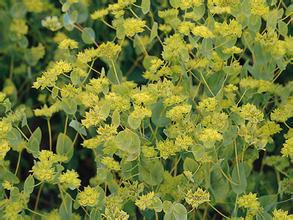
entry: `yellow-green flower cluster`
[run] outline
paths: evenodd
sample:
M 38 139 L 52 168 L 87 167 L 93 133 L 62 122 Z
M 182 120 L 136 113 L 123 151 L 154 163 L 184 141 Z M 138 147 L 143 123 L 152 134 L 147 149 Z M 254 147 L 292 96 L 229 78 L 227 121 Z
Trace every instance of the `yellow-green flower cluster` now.
M 172 140 L 164 140 L 166 141 L 161 141 L 157 143 L 157 148 L 158 148 L 160 152 L 160 156 L 164 159 L 166 159 L 170 157 L 175 155 L 180 149 L 181 148 L 177 148 Z
M 157 153 L 155 149 L 153 148 L 155 147 L 149 146 L 144 145 L 143 147 L 142 145 L 142 151 L 143 155 L 147 158 L 153 158 L 157 156 Z
M 125 31 L 125 35 L 129 37 L 133 37 L 136 34 L 140 33 L 144 31 L 145 21 L 144 21 L 140 19 L 133 18 L 129 18 L 124 20 L 123 25 Z
M 119 171 L 121 169 L 120 166 L 119 162 L 115 161 L 112 157 L 103 157 L 103 160 L 102 158 L 101 163 L 105 165 L 108 169 L 115 171 Z
M 202 26 L 196 26 L 191 29 L 193 30 L 191 30 L 194 35 L 197 36 L 204 38 L 213 38 L 214 36 L 213 32 L 206 27 L 207 26 L 200 25 Z
M 198 206 L 202 204 L 210 201 L 210 196 L 209 192 L 206 191 L 198 187 L 196 191 L 188 190 L 186 194 L 185 195 L 185 201 L 194 208 L 198 208 Z
M 77 198 L 78 203 L 82 206 L 88 206 L 92 207 L 96 205 L 98 201 L 99 193 L 96 189 L 89 186 L 88 186 L 84 188 L 84 190 L 78 193 Z
M 215 111 L 218 105 L 218 103 L 216 99 L 214 98 L 206 98 L 204 99 L 203 99 L 199 102 L 198 107 L 197 107 L 200 112 L 205 113 L 211 112 Z
M 54 87 L 55 83 L 60 75 L 66 73 L 70 72 L 72 69 L 72 65 L 65 61 L 61 60 L 52 64 L 47 71 L 42 74 L 42 76 L 38 77 L 36 81 L 34 82 L 33 87 L 34 88 L 38 89 L 39 88 L 44 89 L 47 87 Z
M 251 13 L 254 15 L 263 16 L 261 17 L 267 18 L 268 14 L 269 14 L 269 9 L 268 5 L 267 5 L 265 0 L 251 0 Z
M 188 104 L 180 104 L 182 105 L 178 105 L 174 107 L 166 112 L 166 117 L 171 119 L 173 121 L 178 121 L 183 119 L 186 115 L 190 113 L 192 106 Z
M 41 0 L 23 0 L 23 2 L 26 8 L 29 12 L 33 12 L 38 13 L 42 12 L 45 8 L 44 7 L 45 5 L 43 1 Z
M 73 170 L 68 170 L 64 173 L 63 173 L 59 176 L 59 180 L 60 184 L 66 188 L 73 190 L 79 187 L 81 182 L 82 181 L 78 178 L 79 176 L 77 172 Z
M 291 220 L 293 219 L 293 215 L 292 214 L 288 214 L 288 211 L 285 211 L 281 209 L 275 209 L 273 212 L 273 220 Z
M 116 59 L 121 50 L 121 46 L 113 43 L 114 42 L 109 42 L 105 43 L 102 43 L 96 50 L 96 55 L 99 57 L 103 58 L 107 60 L 112 60 L 112 61 Z
M 241 37 L 242 33 L 242 25 L 237 22 L 238 21 L 234 20 L 235 19 L 231 20 L 229 24 L 226 21 L 222 23 L 216 22 L 215 21 L 215 25 L 214 30 L 215 34 L 218 34 L 225 37 L 229 37 L 233 36 L 238 38 Z
M 19 36 L 21 36 L 27 34 L 28 30 L 28 27 L 25 20 L 21 19 L 14 19 L 10 25 L 10 31 L 14 32 L 15 33 Z
M 138 207 L 140 208 L 138 209 L 144 210 L 151 207 L 153 203 L 155 197 L 155 193 L 152 191 L 145 195 L 139 196 L 139 198 L 135 201 L 135 205 Z
M 283 148 L 281 150 L 282 155 L 284 156 L 293 158 L 293 137 L 288 139 L 287 139 L 283 146 Z
M 96 20 L 102 19 L 106 16 L 108 15 L 109 11 L 108 9 L 101 9 L 94 11 L 91 15 L 91 19 Z
M 201 142 L 208 148 L 212 146 L 216 141 L 221 141 L 223 138 L 222 134 L 217 131 L 217 130 L 210 128 L 206 128 L 202 130 L 198 137 Z
M 261 111 L 254 105 L 249 103 L 242 106 L 241 107 L 239 113 L 242 118 L 252 123 L 257 123 L 263 120 L 264 115 L 263 115 L 262 111 Z
M 57 16 L 49 16 L 47 17 L 41 21 L 42 25 L 43 26 L 47 28 L 52 31 L 56 31 L 62 28 L 62 25 L 59 20 Z
M 39 159 L 32 168 L 32 171 L 35 178 L 41 181 L 41 182 L 46 181 L 50 182 L 54 177 L 56 173 L 56 171 L 54 165 L 54 164 L 65 161 L 67 158 L 63 156 L 60 156 L 55 154 L 51 151 L 46 150 L 42 150 L 39 154 L 38 160 Z
M 41 116 L 48 117 L 48 118 L 52 117 L 52 115 L 60 110 L 60 102 L 58 101 L 56 102 L 52 105 L 50 107 L 46 107 L 48 106 L 46 105 L 40 109 L 35 109 L 34 112 L 35 116 Z
M 237 202 L 238 206 L 244 208 L 248 210 L 248 211 L 247 215 L 251 217 L 255 216 L 262 208 L 261 207 L 256 194 L 250 192 L 249 194 L 243 195 L 237 199 Z
M 74 49 L 78 48 L 78 42 L 77 42 L 74 40 L 67 38 L 69 39 L 65 39 L 58 44 L 60 45 L 58 45 L 60 49 Z
M 288 118 L 289 118 L 293 116 L 293 99 L 289 99 L 287 103 L 282 105 L 274 110 L 270 116 L 272 121 L 273 120 L 279 122 L 286 122 Z

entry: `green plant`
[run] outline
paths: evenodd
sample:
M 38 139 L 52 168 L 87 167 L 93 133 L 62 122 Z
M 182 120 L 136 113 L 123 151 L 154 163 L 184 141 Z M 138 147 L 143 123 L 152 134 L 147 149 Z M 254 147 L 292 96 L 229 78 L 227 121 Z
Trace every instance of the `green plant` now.
M 292 85 L 289 76 L 292 52 L 290 30 L 292 7 L 289 1 L 239 0 L 172 0 L 168 1 L 134 0 L 102 1 L 98 4 L 84 0 L 61 0 L 59 5 L 44 1 L 23 0 L 23 3 L 4 1 L 3 8 L 10 7 L 13 16 L 9 28 L 16 40 L 6 42 L 7 49 L 1 59 L 11 61 L 9 78 L 0 94 L 2 117 L 0 123 L 0 196 L 0 216 L 4 219 L 30 218 L 43 219 L 208 219 L 220 218 L 241 219 L 293 219 L 286 210 L 291 209 L 292 183 L 293 132 L 291 127 L 293 112 Z M 25 73 L 34 75 L 26 84 L 34 88 L 26 91 L 26 96 L 34 94 L 30 100 L 17 97 L 16 88 Z M 53 32 L 55 36 L 47 30 L 36 30 L 39 35 L 26 36 L 29 30 L 26 23 L 31 22 L 29 18 Z M 19 76 L 14 74 L 15 55 L 18 62 L 26 61 L 27 72 L 21 71 Z M 36 38 L 44 43 L 27 48 L 22 43 Z M 80 161 L 87 161 L 95 172 L 89 177 L 87 167 Z M 40 204 L 45 193 L 52 202 Z M 18 9 L 23 4 L 32 15 Z M 22 176 L 19 172 L 20 166 L 26 172 Z M 47 12 L 45 17 L 38 13 Z M 54 46 L 53 38 L 59 47 Z

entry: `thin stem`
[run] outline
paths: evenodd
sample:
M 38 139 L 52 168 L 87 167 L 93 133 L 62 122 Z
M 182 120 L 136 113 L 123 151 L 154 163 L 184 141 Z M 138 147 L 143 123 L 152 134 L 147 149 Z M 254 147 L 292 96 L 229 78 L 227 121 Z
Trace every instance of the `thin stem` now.
M 16 177 L 19 169 L 21 158 L 22 150 L 20 153 L 19 151 L 18 157 L 17 164 L 15 172 Z
M 64 127 L 64 133 L 66 136 L 67 131 L 68 119 L 68 115 L 66 115 L 66 117 Z
M 212 204 L 208 203 L 215 211 L 223 217 L 227 219 L 229 219 L 229 217 L 225 215 L 213 206 Z
M 204 83 L 211 94 L 215 97 L 215 95 L 210 88 L 203 75 L 201 71 L 200 74 Z
M 120 84 L 120 82 L 116 69 L 115 65 L 112 59 L 111 61 L 113 68 L 116 79 L 118 84 Z
M 49 135 L 49 146 L 51 152 L 52 150 L 52 136 L 51 129 L 50 118 L 47 118 L 48 133 Z
M 46 216 L 42 214 L 30 209 L 31 208 L 26 207 L 28 208 L 25 209 L 32 213 L 39 216 L 43 217 L 47 217 Z
M 37 196 L 34 208 L 34 211 L 36 211 L 38 207 L 39 202 L 42 189 L 44 184 L 42 183 L 40 186 Z
M 28 142 L 29 138 L 27 138 L 27 137 L 22 131 L 20 128 L 16 127 L 16 128 Z

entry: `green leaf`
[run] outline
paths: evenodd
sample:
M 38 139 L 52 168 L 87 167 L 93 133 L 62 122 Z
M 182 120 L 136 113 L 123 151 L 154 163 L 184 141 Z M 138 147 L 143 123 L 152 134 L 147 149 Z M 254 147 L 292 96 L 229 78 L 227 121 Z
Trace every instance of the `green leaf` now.
M 187 220 L 187 211 L 185 207 L 185 206 L 180 203 L 174 203 L 173 206 L 173 214 L 176 220 Z
M 262 207 L 264 208 L 264 211 L 268 211 L 267 212 L 272 210 L 275 209 L 278 202 L 278 195 L 276 194 L 272 194 L 274 195 L 269 195 L 261 196 L 259 199 L 260 202 Z
M 26 179 L 24 183 L 24 193 L 28 195 L 29 195 L 33 192 L 34 188 L 35 182 L 33 175 L 29 175 Z
M 57 142 L 56 151 L 58 155 L 66 156 L 68 161 L 72 158 L 74 150 L 73 146 L 73 142 L 72 141 L 66 134 L 61 133 L 58 135 Z
M 146 14 L 150 11 L 151 1 L 149 0 L 142 0 L 141 7 L 143 13 Z
M 8 133 L 6 137 L 8 141 L 11 146 L 15 146 L 19 144 L 23 141 L 22 137 L 20 133 L 16 128 L 12 128 Z
M 140 166 L 139 167 L 139 176 L 141 180 L 150 185 L 153 186 L 160 184 L 163 180 L 163 174 L 164 170 L 163 166 L 159 160 L 155 159 L 150 159 L 152 160 L 144 160 L 142 161 Z
M 130 127 L 131 128 L 135 130 L 139 128 L 141 124 L 141 120 L 138 119 L 133 117 L 130 115 L 128 117 L 128 123 Z
M 161 199 L 158 197 L 154 197 L 152 203 L 152 209 L 153 209 L 157 212 L 161 212 L 163 208 L 163 205 Z
M 279 22 L 278 20 L 278 32 L 285 37 L 286 35 L 287 37 L 288 31 L 288 27 L 286 23 L 285 22 L 280 20 Z
M 247 182 L 245 170 L 245 167 L 243 163 L 240 163 L 239 166 L 239 173 L 236 164 L 232 171 L 232 181 L 237 184 L 233 184 L 231 183 L 232 190 L 238 195 L 245 192 L 247 186 Z
M 72 200 L 69 195 L 66 194 L 63 198 L 64 198 L 60 206 L 59 211 L 59 215 L 61 220 L 65 220 L 72 219 Z
M 151 120 L 155 125 L 159 127 L 163 127 L 169 124 L 171 120 L 165 117 L 166 111 L 162 102 L 158 102 L 152 106 L 152 115 Z
M 29 153 L 33 154 L 34 157 L 37 158 L 39 153 L 41 140 L 42 136 L 42 133 L 40 128 L 38 127 L 33 133 L 30 138 L 28 142 L 28 144 L 27 149 Z
M 229 192 L 230 188 L 229 182 L 228 182 L 220 171 L 219 169 L 215 170 L 211 173 L 211 190 L 215 198 L 216 202 L 220 203 L 224 202 Z
M 74 99 L 70 98 L 63 98 L 61 104 L 61 106 L 65 113 L 66 113 L 70 115 L 76 114 L 75 113 L 77 110 L 77 105 Z
M 113 126 L 118 127 L 120 124 L 120 115 L 119 111 L 115 110 L 112 115 L 112 125 L 115 125 Z
M 89 44 L 91 44 L 95 42 L 95 33 L 93 29 L 88 27 L 84 28 L 81 36 L 84 43 Z
M 72 71 L 70 75 L 70 78 L 73 85 L 79 85 L 81 82 L 79 73 L 76 69 L 75 71 Z
M 150 42 L 152 42 L 158 35 L 158 23 L 156 22 L 154 22 L 151 30 L 150 38 Z
M 86 136 L 87 134 L 85 127 L 79 122 L 76 120 L 72 120 L 69 124 L 69 126 L 73 128 L 79 133 Z

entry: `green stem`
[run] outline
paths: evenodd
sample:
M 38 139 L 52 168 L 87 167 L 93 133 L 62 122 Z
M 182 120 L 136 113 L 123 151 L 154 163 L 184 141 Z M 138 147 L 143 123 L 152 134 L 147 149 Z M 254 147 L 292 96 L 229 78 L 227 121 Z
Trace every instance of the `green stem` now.
M 39 189 L 36 200 L 34 208 L 34 211 L 36 211 L 38 207 L 39 202 L 42 189 L 44 184 L 42 183 L 39 188 Z
M 64 133 L 66 136 L 67 131 L 68 119 L 68 115 L 66 115 L 66 117 L 64 127 Z
M 19 151 L 18 157 L 17 164 L 15 172 L 16 177 L 19 169 L 21 158 L 22 150 L 20 153 Z
M 49 136 L 49 146 L 51 152 L 52 150 L 52 136 L 51 129 L 50 120 L 48 117 L 47 119 L 48 132 Z
M 111 61 L 113 68 L 114 73 L 118 84 L 120 84 L 120 82 L 116 69 L 115 65 L 112 59 Z

